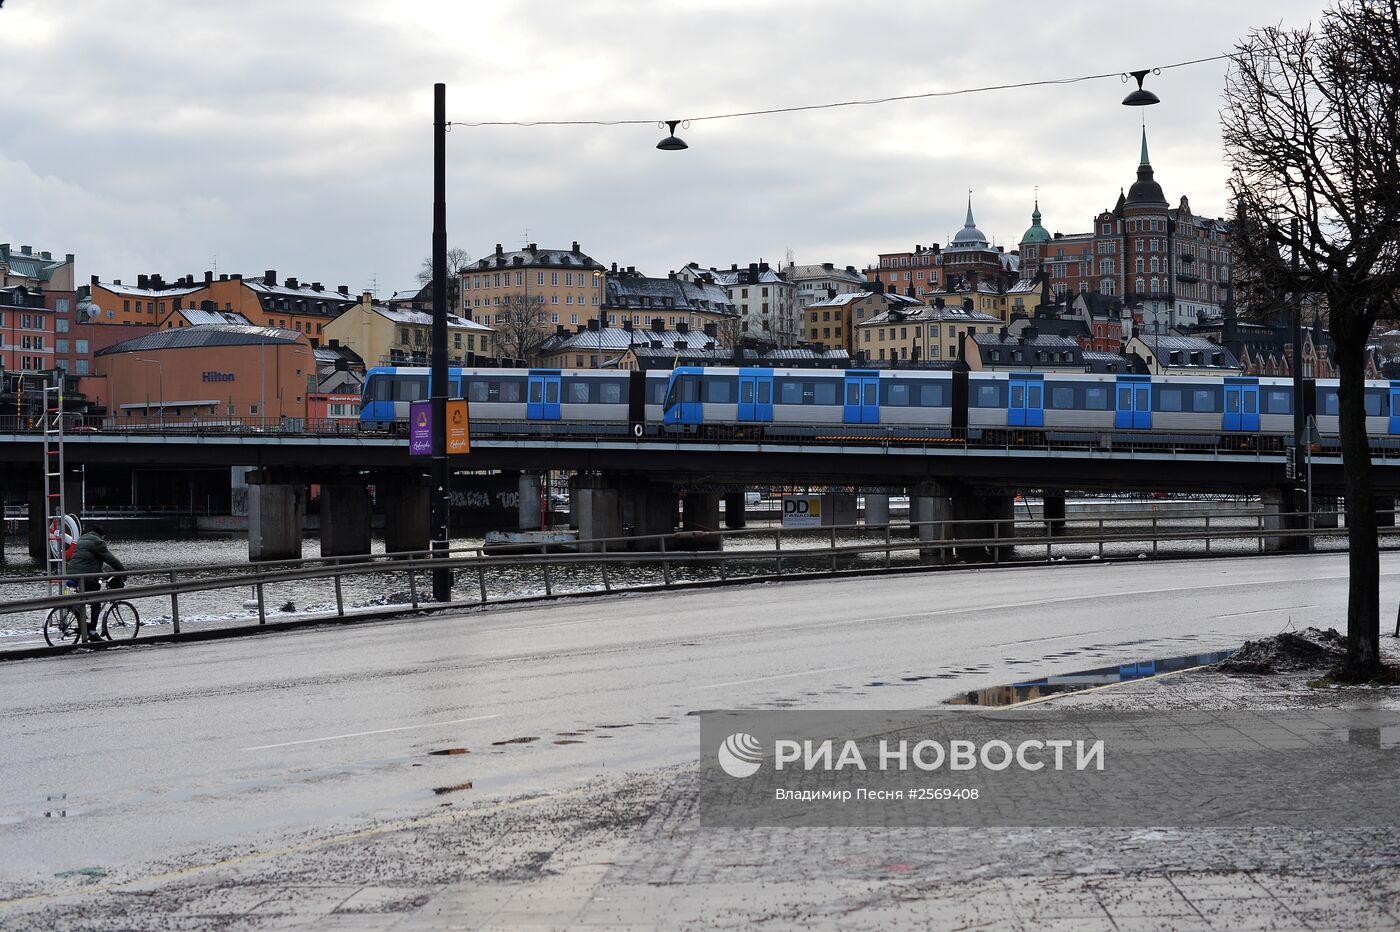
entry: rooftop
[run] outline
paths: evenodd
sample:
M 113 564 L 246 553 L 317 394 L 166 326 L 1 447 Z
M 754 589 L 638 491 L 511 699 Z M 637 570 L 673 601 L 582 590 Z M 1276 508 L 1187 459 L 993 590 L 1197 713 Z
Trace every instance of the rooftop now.
M 464 266 L 463 275 L 471 272 L 511 267 L 552 266 L 556 267 L 604 270 L 604 266 L 580 250 L 578 242 L 574 242 L 570 250 L 552 249 L 541 249 L 533 242 L 521 250 L 505 251 L 500 243 L 496 244 L 494 253 Z
M 300 332 L 286 329 L 232 324 L 211 324 L 155 331 L 99 350 L 95 355 L 107 355 L 124 352 L 235 346 L 296 344 L 303 341 Z

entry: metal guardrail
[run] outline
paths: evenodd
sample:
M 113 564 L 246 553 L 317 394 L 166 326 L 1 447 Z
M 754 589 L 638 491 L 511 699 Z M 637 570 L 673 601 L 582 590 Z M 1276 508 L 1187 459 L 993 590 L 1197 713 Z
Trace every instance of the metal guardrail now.
M 0 616 L 121 600 L 169 598 L 172 635 L 181 636 L 180 595 L 252 586 L 259 625 L 268 624 L 267 585 L 331 578 L 335 589 L 336 618 L 347 615 L 342 583 L 346 577 L 379 573 L 406 573 L 409 584 L 408 610 L 519 601 L 520 597 L 489 598 L 488 576 L 494 570 L 537 566 L 545 598 L 555 595 L 554 572 L 561 567 L 596 564 L 601 568 L 601 588 L 586 591 L 608 592 L 655 588 L 655 584 L 616 585 L 610 568 L 622 565 L 659 565 L 663 589 L 689 586 L 708 581 L 676 579 L 674 568 L 714 565 L 718 582 L 735 578 L 736 565 L 760 565 L 762 572 L 741 575 L 745 581 L 763 581 L 842 572 L 873 571 L 895 569 L 895 556 L 915 551 L 924 562 L 945 563 L 957 549 L 986 557 L 959 566 L 996 565 L 1013 562 L 1003 551 L 1008 548 L 1044 549 L 1044 562 L 1056 562 L 1055 548 L 1075 547 L 1096 546 L 1098 552 L 1087 559 L 1104 560 L 1106 546 L 1124 543 L 1150 544 L 1154 557 L 1164 542 L 1204 541 L 1207 554 L 1215 540 L 1254 540 L 1262 553 L 1269 542 L 1345 536 L 1347 529 L 1313 526 L 1320 513 L 1257 514 L 1253 527 L 1211 527 L 1212 514 L 1204 513 L 1205 527 L 1171 527 L 1191 515 L 1151 515 L 1149 526 L 1142 529 L 1144 517 L 1118 514 L 1086 519 L 1097 526 L 1088 534 L 1016 535 L 1016 518 L 934 521 L 882 526 L 848 525 L 796 530 L 779 528 L 675 532 L 665 534 L 577 540 L 580 552 L 550 553 L 551 544 L 541 543 L 539 553 L 490 554 L 484 546 L 452 549 L 443 558 L 424 551 L 234 564 L 132 569 L 119 573 L 69 574 L 69 579 L 117 576 L 126 580 L 155 577 L 161 581 L 85 593 L 0 603 Z M 477 600 L 438 604 L 421 597 L 418 576 L 442 569 L 475 577 Z M 723 550 L 723 541 L 773 537 L 773 549 Z M 0 577 L 0 585 L 43 584 L 52 577 Z M 877 540 L 843 545 L 838 538 L 856 533 Z M 878 566 L 855 566 L 857 558 L 884 555 Z M 959 527 L 984 533 L 990 526 L 991 536 L 958 538 Z M 819 536 L 822 546 L 784 547 L 784 538 L 804 544 Z M 719 540 L 720 549 L 695 550 Z M 1114 524 L 1132 524 L 1139 529 L 1113 529 Z M 639 543 L 653 543 L 654 549 L 634 550 Z M 1271 520 L 1301 527 L 1266 526 Z M 1087 521 L 1081 514 L 1071 520 L 1082 525 Z M 900 529 L 914 536 L 895 536 Z

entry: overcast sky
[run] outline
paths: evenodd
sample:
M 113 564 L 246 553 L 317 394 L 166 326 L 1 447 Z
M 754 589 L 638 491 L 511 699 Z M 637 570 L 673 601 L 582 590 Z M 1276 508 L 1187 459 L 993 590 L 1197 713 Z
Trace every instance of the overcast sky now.
M 446 82 L 450 120 L 661 119 L 1121 71 L 1220 54 L 1254 25 L 1306 23 L 1319 15 L 1321 0 L 1186 0 L 1125 6 L 1096 0 L 949 2 L 703 0 L 479 2 L 293 0 L 193 3 L 176 0 L 6 0 L 0 20 L 0 241 L 78 256 L 78 275 L 134 280 L 138 273 L 277 272 L 359 290 L 376 281 L 381 296 L 410 287 L 431 243 L 432 83 Z M 979 227 L 1010 248 L 1027 228 L 1035 185 L 1049 230 L 1079 232 L 1135 178 L 1142 110 L 1118 105 L 1128 88 L 1114 80 L 816 112 L 692 124 L 684 152 L 657 152 L 654 126 L 456 127 L 448 138 L 448 223 L 450 244 L 477 256 L 530 241 L 565 248 L 576 238 L 592 257 L 661 275 L 694 259 L 707 266 L 762 260 L 866 265 L 881 252 L 947 240 L 962 224 L 969 187 Z M 1146 110 L 1152 165 L 1172 205 L 1185 193 L 1196 213 L 1219 216 L 1226 208 L 1218 116 L 1223 61 L 1148 77 L 1164 103 Z

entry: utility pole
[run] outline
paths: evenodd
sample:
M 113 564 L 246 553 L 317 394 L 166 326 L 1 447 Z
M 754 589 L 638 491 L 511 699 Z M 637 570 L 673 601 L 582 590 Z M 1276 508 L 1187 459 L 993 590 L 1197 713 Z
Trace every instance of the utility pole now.
M 449 492 L 450 474 L 447 451 L 446 405 L 448 388 L 447 343 L 447 247 L 445 189 L 445 83 L 435 83 L 434 88 L 434 192 L 432 250 L 433 274 L 433 302 L 430 392 L 432 427 L 432 487 L 430 493 L 432 558 L 445 560 L 448 556 L 449 540 Z M 435 569 L 432 574 L 433 599 L 439 603 L 451 600 L 452 574 L 449 569 Z
M 1302 479 L 1306 452 L 1306 417 L 1304 401 L 1304 380 L 1302 336 L 1302 295 L 1296 284 L 1291 299 L 1293 305 L 1292 364 L 1294 439 L 1294 512 L 1311 514 L 1310 490 Z M 1298 280 L 1300 261 L 1301 235 L 1300 220 L 1295 217 L 1292 222 L 1292 250 L 1291 263 L 1294 283 Z M 1311 550 L 1311 538 L 1299 538 L 1300 544 L 1298 550 Z M 1312 524 L 1309 518 L 1305 523 Z

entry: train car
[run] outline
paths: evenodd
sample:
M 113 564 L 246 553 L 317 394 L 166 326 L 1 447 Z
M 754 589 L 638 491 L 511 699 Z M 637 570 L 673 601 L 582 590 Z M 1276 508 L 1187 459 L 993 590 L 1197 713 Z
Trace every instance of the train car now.
M 663 413 L 666 431 L 721 436 L 727 434 L 781 437 L 887 437 L 894 431 L 947 436 L 953 423 L 952 372 L 885 372 L 861 369 L 846 370 L 682 367 L 672 371 L 667 388 Z

